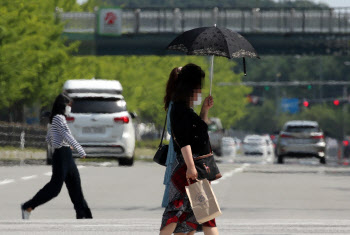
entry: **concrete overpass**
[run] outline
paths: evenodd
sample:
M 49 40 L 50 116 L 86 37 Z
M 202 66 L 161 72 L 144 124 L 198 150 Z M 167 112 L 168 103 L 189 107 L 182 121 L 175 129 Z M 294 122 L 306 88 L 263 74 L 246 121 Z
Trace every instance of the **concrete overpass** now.
M 249 40 L 261 55 L 287 54 L 317 54 L 348 55 L 350 51 L 350 8 L 317 9 L 289 8 L 278 9 L 274 8 L 234 9 L 217 9 L 154 9 L 150 8 L 144 9 L 122 9 L 122 34 L 118 36 L 105 36 L 97 34 L 97 13 L 75 12 L 57 13 L 60 18 L 65 22 L 64 35 L 70 41 L 81 40 L 81 44 L 78 54 L 111 55 L 163 55 L 177 53 L 165 50 L 168 43 L 181 33 L 187 30 L 198 27 L 217 25 L 239 32 Z

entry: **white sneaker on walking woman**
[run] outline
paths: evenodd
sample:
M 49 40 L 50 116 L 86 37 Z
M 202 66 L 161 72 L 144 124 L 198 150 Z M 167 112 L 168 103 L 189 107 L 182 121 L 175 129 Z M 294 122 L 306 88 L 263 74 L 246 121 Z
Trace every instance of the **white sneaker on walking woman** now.
M 30 214 L 32 214 L 25 209 L 23 209 L 23 204 L 21 204 L 22 219 L 25 220 L 29 220 Z

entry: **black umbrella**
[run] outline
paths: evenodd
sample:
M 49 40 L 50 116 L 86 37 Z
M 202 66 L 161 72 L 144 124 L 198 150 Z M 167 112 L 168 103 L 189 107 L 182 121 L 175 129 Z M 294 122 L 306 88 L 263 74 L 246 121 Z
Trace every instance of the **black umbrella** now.
M 224 28 L 216 27 L 216 25 L 213 27 L 205 27 L 197 28 L 187 31 L 183 33 L 177 37 L 168 45 L 167 49 L 172 50 L 182 51 L 187 53 L 187 55 L 211 55 L 210 86 L 210 95 L 211 93 L 212 82 L 213 74 L 213 67 L 214 55 L 219 56 L 226 57 L 230 59 L 235 58 L 243 58 L 244 75 L 246 76 L 246 70 L 245 57 L 255 58 L 259 58 L 256 51 L 250 43 L 240 34 L 228 29 Z

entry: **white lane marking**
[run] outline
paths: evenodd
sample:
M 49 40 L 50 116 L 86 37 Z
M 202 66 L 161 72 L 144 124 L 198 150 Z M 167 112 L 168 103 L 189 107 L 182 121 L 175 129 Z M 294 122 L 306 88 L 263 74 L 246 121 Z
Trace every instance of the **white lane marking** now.
M 3 185 L 15 182 L 15 180 L 11 179 L 6 179 L 2 181 L 0 181 L 0 185 Z
M 98 164 L 102 167 L 112 166 L 111 165 L 113 164 L 110 162 L 105 162 Z
M 81 165 L 77 166 L 78 169 L 87 168 L 85 166 Z
M 216 185 L 214 184 L 219 184 L 221 181 L 231 177 L 235 174 L 240 173 L 242 173 L 246 168 L 250 166 L 251 165 L 246 163 L 244 164 L 240 167 L 232 170 L 228 172 L 225 172 L 221 178 L 215 181 L 211 182 L 211 184 Z
M 33 179 L 39 177 L 36 175 L 33 175 L 29 176 L 21 177 L 22 180 L 28 180 Z
M 107 224 L 109 225 L 103 224 L 87 225 L 88 224 L 84 225 L 86 224 L 82 225 L 74 225 L 72 226 L 77 228 L 92 227 L 107 227 L 105 226 L 112 227 L 127 227 L 131 225 L 126 224 Z M 139 226 L 145 227 L 144 226 L 146 225 L 142 224 L 140 225 L 137 226 Z M 132 224 L 134 225 L 132 225 L 133 227 L 138 225 Z
M 52 172 L 46 172 L 48 173 L 44 173 L 43 175 L 48 176 L 52 176 Z

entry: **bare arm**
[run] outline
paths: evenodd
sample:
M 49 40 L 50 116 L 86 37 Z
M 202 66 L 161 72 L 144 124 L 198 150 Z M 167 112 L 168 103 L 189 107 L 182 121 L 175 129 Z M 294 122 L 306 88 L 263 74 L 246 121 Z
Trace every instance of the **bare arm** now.
M 182 146 L 181 150 L 183 157 L 187 167 L 186 178 L 195 180 L 198 176 L 198 173 L 195 167 L 194 160 L 193 161 L 191 146 L 189 145 L 187 145 L 183 147 Z
M 208 124 L 210 123 L 208 116 L 209 109 L 212 108 L 214 103 L 213 98 L 212 96 L 207 96 L 204 101 L 202 107 L 200 114 L 201 119 Z

